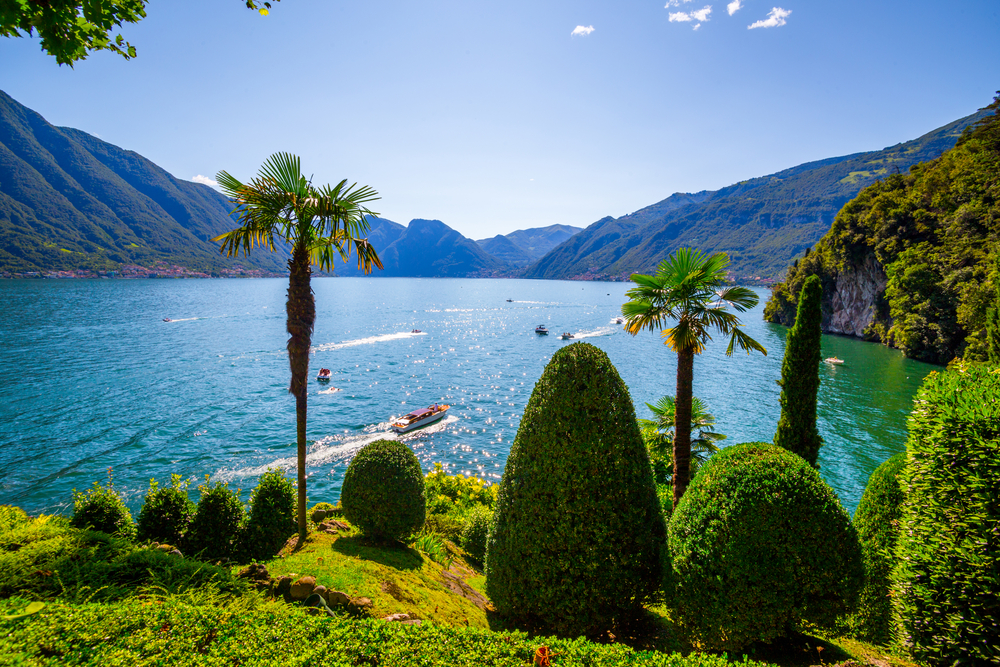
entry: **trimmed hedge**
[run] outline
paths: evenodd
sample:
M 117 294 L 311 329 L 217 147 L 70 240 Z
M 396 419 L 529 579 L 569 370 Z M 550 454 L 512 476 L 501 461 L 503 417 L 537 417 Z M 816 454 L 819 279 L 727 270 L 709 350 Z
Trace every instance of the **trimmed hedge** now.
M 297 530 L 296 515 L 296 492 L 292 481 L 286 477 L 283 471 L 269 468 L 260 478 L 250 497 L 250 511 L 244 535 L 244 544 L 242 556 L 246 559 L 264 560 L 273 557 Z
M 904 494 L 893 589 L 900 621 L 898 640 L 919 660 L 934 665 L 969 664 L 997 664 L 1000 660 L 1000 367 L 959 367 L 955 370 L 929 375 L 918 392 L 910 418 L 907 445 L 907 466 L 901 476 Z
M 159 487 L 155 479 L 150 479 L 150 486 L 139 514 L 137 525 L 139 541 L 152 540 L 173 545 L 180 545 L 189 526 L 195 511 L 195 506 L 188 497 L 187 489 L 188 483 L 181 481 L 181 475 L 173 474 L 170 487 Z
M 599 632 L 659 597 L 665 529 L 647 452 L 642 440 L 628 390 L 605 353 L 592 345 L 577 342 L 556 351 L 533 390 L 508 457 L 496 502 L 494 522 L 489 532 L 486 556 L 486 591 L 498 611 L 518 623 L 539 624 L 562 634 L 586 634 Z
M 469 513 L 461 537 L 461 546 L 470 559 L 479 564 L 485 563 L 485 557 L 489 528 L 493 518 L 493 512 L 486 507 L 478 506 Z
M 678 618 L 703 648 L 735 652 L 757 641 L 767 642 L 791 632 L 803 620 L 823 624 L 833 623 L 837 616 L 852 609 L 864 577 L 860 545 L 854 528 L 834 492 L 803 458 L 769 443 L 748 443 L 730 447 L 708 459 L 671 516 L 669 542 L 674 574 L 672 599 Z
M 403 443 L 393 440 L 378 440 L 362 448 L 350 463 L 344 477 L 341 494 L 341 501 L 345 518 L 367 536 L 377 541 L 404 541 L 424 525 L 426 512 L 423 474 L 415 454 Z
M 884 646 L 891 641 L 891 602 L 889 598 L 891 575 L 895 561 L 894 553 L 899 532 L 899 521 L 904 495 L 898 479 L 906 464 L 906 455 L 904 451 L 892 457 L 879 466 L 872 474 L 855 513 L 853 522 L 861 544 L 866 580 L 856 612 L 845 619 L 848 632 L 859 639 Z
M 135 539 L 137 531 L 130 512 L 114 489 L 110 467 L 108 473 L 109 481 L 107 487 L 103 487 L 97 482 L 85 492 L 73 491 L 73 500 L 74 512 L 71 522 L 77 528 L 96 530 L 130 540 Z
M 214 485 L 210 485 L 206 474 L 206 483 L 198 487 L 201 495 L 184 544 L 184 549 L 191 555 L 206 560 L 220 560 L 231 559 L 237 556 L 246 520 L 246 512 L 237 492 L 230 490 L 227 483 L 218 482 Z

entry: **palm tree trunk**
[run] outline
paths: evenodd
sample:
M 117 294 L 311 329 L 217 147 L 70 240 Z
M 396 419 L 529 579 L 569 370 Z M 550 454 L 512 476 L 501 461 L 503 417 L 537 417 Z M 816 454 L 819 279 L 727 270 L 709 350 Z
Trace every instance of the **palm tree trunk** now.
M 678 352 L 678 364 L 676 378 L 676 391 L 673 454 L 673 508 L 677 507 L 689 484 L 689 477 L 691 450 L 691 422 L 693 371 L 694 352 L 688 350 Z
M 300 544 L 304 543 L 307 534 L 306 511 L 306 443 L 308 368 L 311 339 L 315 318 L 315 302 L 310 285 L 311 273 L 311 264 L 308 251 L 303 245 L 297 245 L 288 264 L 290 273 L 286 307 L 287 315 L 286 327 L 289 337 L 287 345 L 291 372 L 291 383 L 289 391 L 296 397 L 297 437 L 298 532 Z

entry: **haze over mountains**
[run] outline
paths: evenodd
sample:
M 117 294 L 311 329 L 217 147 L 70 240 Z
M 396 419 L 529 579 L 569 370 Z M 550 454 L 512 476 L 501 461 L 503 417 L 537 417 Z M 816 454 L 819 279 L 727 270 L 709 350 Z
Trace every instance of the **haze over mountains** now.
M 437 277 L 517 277 L 559 279 L 622 279 L 634 272 L 652 272 L 658 262 L 682 245 L 710 252 L 723 249 L 731 255 L 733 276 L 776 278 L 798 254 L 817 242 L 829 228 L 837 211 L 863 188 L 889 173 L 904 172 L 913 164 L 933 158 L 954 145 L 963 128 L 981 118 L 981 111 L 908 142 L 882 150 L 816 161 L 713 191 L 680 193 L 620 218 L 605 217 L 584 229 L 565 225 L 523 230 L 475 242 L 438 220 L 414 219 L 408 226 L 372 217 L 369 237 L 385 267 L 373 275 Z M 122 149 L 78 130 L 53 126 L 0 91 L 0 275 L 75 269 L 112 270 L 127 263 L 148 266 L 161 261 L 207 272 L 235 265 L 284 272 L 286 254 L 261 252 L 235 261 L 221 256 L 211 238 L 234 227 L 229 201 L 211 187 L 175 178 L 137 153 Z M 362 275 L 355 266 L 337 265 L 340 276 Z

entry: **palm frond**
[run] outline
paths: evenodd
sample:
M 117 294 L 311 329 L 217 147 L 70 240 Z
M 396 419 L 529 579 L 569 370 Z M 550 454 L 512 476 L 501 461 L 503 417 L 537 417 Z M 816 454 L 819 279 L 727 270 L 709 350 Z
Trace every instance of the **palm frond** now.
M 741 350 L 745 351 L 749 354 L 752 351 L 758 351 L 762 353 L 766 356 L 767 352 L 765 348 L 742 330 L 740 326 L 736 326 L 733 330 L 726 353 L 727 356 L 732 356 L 735 344 L 739 346 Z

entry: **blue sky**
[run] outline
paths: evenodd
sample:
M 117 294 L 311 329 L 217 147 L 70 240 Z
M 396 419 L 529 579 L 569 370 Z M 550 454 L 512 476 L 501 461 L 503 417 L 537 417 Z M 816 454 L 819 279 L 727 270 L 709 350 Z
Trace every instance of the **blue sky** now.
M 71 70 L 40 51 L 36 39 L 0 39 L 0 88 L 53 123 L 78 128 L 149 158 L 179 178 L 212 177 L 222 168 L 243 179 L 252 176 L 272 151 L 296 152 L 316 182 L 356 181 L 373 186 L 383 197 L 374 208 L 384 217 L 406 224 L 411 218 L 437 218 L 473 239 L 558 223 L 584 227 L 606 215 L 621 216 L 679 192 L 713 189 L 817 159 L 881 148 L 914 138 L 987 105 L 1000 87 L 1000 1 L 711 0 L 533 1 L 526 2 L 281 0 L 266 18 L 246 9 L 241 0 L 153 0 L 146 19 L 121 31 L 139 52 L 132 62 L 108 53 L 94 54 Z

